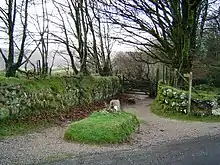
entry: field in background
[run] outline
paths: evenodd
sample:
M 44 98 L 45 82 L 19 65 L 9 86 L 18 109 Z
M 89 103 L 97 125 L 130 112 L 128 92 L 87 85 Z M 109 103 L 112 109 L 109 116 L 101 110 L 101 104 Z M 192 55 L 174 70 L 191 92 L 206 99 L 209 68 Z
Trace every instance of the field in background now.
M 72 74 L 72 72 L 73 74 L 72 69 L 68 69 L 67 67 L 58 67 L 52 70 L 52 75 L 65 75 Z M 0 70 L 0 76 L 4 76 L 5 75 L 5 71 L 4 70 Z M 18 76 L 21 75 L 19 72 L 17 72 Z M 21 70 L 23 70 L 22 68 Z

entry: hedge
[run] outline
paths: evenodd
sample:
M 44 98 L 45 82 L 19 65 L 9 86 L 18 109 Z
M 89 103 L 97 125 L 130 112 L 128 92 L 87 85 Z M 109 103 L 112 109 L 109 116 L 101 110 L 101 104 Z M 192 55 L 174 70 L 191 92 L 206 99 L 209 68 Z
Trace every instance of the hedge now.
M 66 111 L 71 107 L 73 107 L 77 105 L 90 103 L 94 101 L 102 100 L 110 97 L 116 94 L 120 90 L 121 86 L 120 82 L 118 77 L 114 76 L 107 77 L 95 76 L 83 76 L 67 77 L 53 76 L 47 78 L 35 80 L 37 79 L 11 78 L 0 77 L 0 120 L 10 117 L 17 118 L 31 116 L 44 115 L 50 113 L 50 114 L 55 114 Z
M 188 112 L 188 91 L 186 91 L 174 88 L 163 83 L 164 82 L 159 82 L 158 85 L 158 92 L 156 100 L 156 103 L 160 106 L 161 110 L 166 111 L 182 113 L 187 114 Z M 212 112 L 212 110 L 218 108 L 218 102 L 219 98 L 217 95 L 213 94 L 207 94 L 199 93 L 201 94 L 192 93 L 192 102 L 191 109 L 193 114 L 206 115 L 210 115 Z

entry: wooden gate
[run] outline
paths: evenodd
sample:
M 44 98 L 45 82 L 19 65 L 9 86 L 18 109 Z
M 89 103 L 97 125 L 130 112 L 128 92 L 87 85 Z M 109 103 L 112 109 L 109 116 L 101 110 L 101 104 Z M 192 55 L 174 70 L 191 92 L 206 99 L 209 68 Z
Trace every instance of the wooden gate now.
M 129 79 L 123 76 L 123 84 L 124 90 L 126 93 L 135 94 L 140 94 L 149 95 L 150 97 L 154 97 L 155 95 L 156 90 L 157 86 L 155 89 L 155 86 L 156 84 L 149 80 L 135 80 Z

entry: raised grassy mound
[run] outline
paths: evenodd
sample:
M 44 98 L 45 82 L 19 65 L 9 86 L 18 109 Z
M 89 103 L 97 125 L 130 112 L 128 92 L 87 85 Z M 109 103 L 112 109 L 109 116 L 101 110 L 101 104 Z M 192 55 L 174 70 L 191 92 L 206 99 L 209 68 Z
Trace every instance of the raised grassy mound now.
M 94 112 L 92 115 L 85 119 L 72 123 L 67 129 L 64 135 L 64 138 L 68 140 L 86 143 L 94 143 L 98 144 L 103 143 L 120 143 L 125 141 L 139 126 L 139 122 L 136 116 L 132 114 L 124 112 L 116 113 L 112 113 Z

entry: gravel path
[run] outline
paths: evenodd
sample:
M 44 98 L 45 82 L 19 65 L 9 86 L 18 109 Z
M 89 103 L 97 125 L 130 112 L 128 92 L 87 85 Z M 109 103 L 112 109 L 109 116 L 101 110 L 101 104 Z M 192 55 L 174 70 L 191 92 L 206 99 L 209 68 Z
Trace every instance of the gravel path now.
M 70 143 L 63 140 L 63 135 L 66 127 L 54 127 L 37 132 L 29 134 L 22 136 L 11 137 L 5 140 L 0 140 L 0 164 L 4 165 L 11 164 L 35 164 L 46 161 L 47 162 L 55 160 L 64 159 L 76 155 L 84 153 L 96 153 L 108 151 L 137 149 L 137 148 L 149 146 L 150 147 L 172 141 L 172 142 L 201 136 L 206 135 L 212 135 L 220 133 L 220 123 L 213 123 L 191 122 L 172 120 L 158 117 L 150 112 L 150 108 L 149 106 L 153 101 L 149 99 L 139 100 L 134 106 L 129 106 L 125 107 L 129 112 L 133 112 L 140 118 L 141 122 L 141 129 L 140 133 L 135 135 L 132 140 L 130 144 L 116 145 L 96 146 L 92 146 L 84 144 Z

